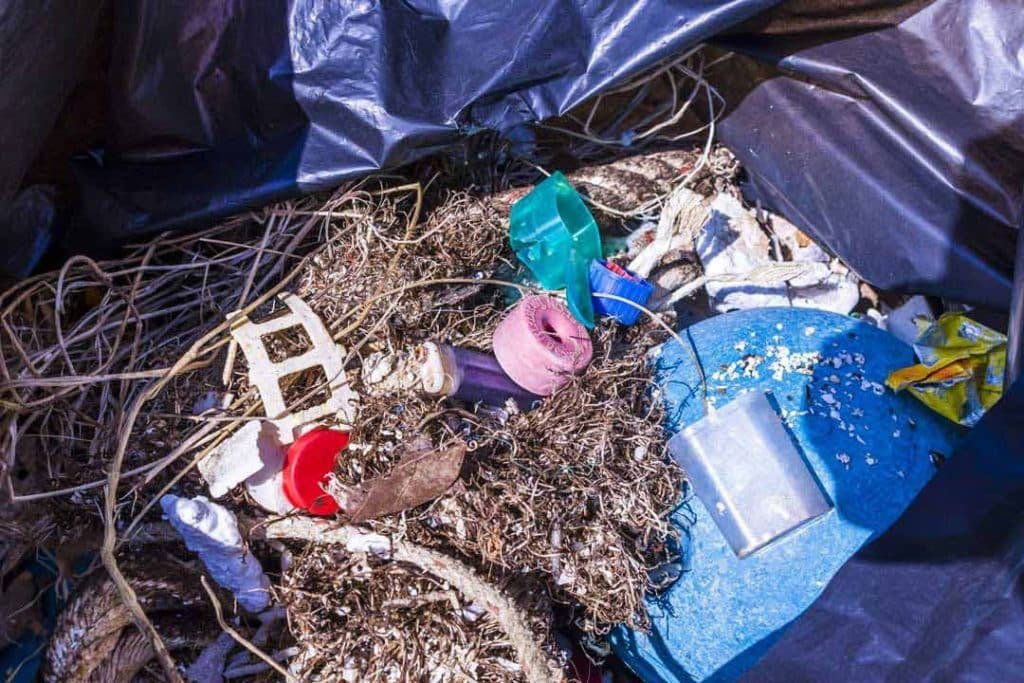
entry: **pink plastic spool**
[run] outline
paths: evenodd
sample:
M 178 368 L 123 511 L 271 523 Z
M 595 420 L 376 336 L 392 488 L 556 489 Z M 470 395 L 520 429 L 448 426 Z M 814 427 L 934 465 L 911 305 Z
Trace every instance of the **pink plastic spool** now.
M 587 331 L 559 300 L 543 295 L 532 295 L 524 298 L 497 327 L 493 340 L 494 354 L 505 373 L 524 389 L 541 396 L 550 395 L 569 381 L 570 376 L 581 371 L 591 360 L 593 351 L 591 340 Z

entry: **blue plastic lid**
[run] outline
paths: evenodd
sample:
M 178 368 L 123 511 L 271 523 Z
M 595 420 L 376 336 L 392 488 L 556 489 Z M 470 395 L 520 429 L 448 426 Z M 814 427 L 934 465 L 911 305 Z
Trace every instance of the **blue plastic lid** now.
M 632 301 L 641 306 L 645 305 L 653 293 L 654 287 L 651 283 L 628 270 L 606 260 L 593 260 L 590 265 L 589 276 L 591 290 L 595 294 L 602 293 L 614 295 Z M 593 307 L 596 314 L 611 317 L 623 325 L 635 324 L 641 311 L 637 308 L 621 301 L 593 296 Z

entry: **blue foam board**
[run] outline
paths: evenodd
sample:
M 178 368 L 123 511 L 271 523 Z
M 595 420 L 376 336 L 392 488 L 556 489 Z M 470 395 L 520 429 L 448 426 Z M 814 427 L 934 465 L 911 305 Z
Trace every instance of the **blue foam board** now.
M 743 311 L 710 318 L 680 332 L 688 347 L 673 341 L 665 344 L 655 360 L 655 377 L 667 405 L 667 428 L 672 434 L 704 416 L 699 364 L 706 376 L 709 402 L 721 406 L 746 391 L 768 391 L 793 440 L 835 507 L 829 513 L 740 561 L 733 553 L 700 500 L 693 496 L 676 512 L 676 525 L 682 533 L 684 574 L 668 591 L 647 600 L 653 626 L 649 635 L 620 627 L 611 636 L 616 653 L 646 681 L 734 681 L 760 658 L 788 624 L 810 606 L 844 562 L 865 543 L 892 525 L 934 473 L 933 455 L 949 457 L 964 430 L 932 412 L 908 395 L 895 395 L 883 386 L 889 370 L 914 363 L 913 349 L 887 333 L 855 319 L 812 309 L 771 308 Z

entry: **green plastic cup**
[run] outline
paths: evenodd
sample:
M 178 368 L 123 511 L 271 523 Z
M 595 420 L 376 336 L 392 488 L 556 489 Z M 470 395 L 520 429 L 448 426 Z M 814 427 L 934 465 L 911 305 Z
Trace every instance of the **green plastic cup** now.
M 602 256 L 601 240 L 595 220 L 580 196 L 561 172 L 555 172 L 512 206 L 510 220 L 510 244 L 520 260 L 528 267 L 544 288 L 550 290 L 565 289 L 568 306 L 574 317 L 589 328 L 594 327 L 594 315 L 589 280 L 590 262 Z

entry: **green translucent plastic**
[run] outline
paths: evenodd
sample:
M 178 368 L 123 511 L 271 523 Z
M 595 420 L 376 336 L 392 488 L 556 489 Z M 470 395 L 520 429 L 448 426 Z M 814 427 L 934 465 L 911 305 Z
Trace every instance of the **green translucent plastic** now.
M 518 257 L 536 277 L 544 288 L 550 290 L 565 289 L 568 306 L 574 317 L 589 328 L 595 324 L 589 280 L 589 267 L 592 260 L 600 258 L 602 254 L 600 235 L 595 221 L 582 199 L 561 172 L 555 172 L 512 206 L 510 220 L 510 244 Z

